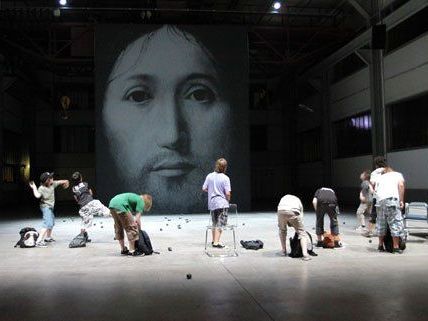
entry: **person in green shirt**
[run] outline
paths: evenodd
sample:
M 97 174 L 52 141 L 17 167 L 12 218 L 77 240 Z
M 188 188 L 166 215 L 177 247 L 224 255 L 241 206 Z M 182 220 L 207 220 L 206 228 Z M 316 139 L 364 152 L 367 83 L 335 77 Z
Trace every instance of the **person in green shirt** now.
M 148 212 L 152 206 L 152 197 L 147 194 L 123 193 L 115 196 L 111 199 L 108 207 L 114 220 L 115 238 L 119 242 L 121 249 L 121 255 L 131 255 L 136 256 L 144 254 L 135 250 L 135 243 L 139 238 L 139 229 L 141 229 L 141 215 L 143 211 Z M 124 230 L 126 233 L 129 246 L 129 251 L 124 242 Z M 135 213 L 135 220 L 132 214 Z

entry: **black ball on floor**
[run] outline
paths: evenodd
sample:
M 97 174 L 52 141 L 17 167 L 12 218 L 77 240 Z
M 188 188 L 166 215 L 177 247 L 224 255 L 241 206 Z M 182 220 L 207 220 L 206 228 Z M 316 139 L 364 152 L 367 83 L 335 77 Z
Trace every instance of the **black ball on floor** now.
M 96 226 L 96 223 L 95 223 L 92 225 Z
M 188 280 L 192 278 L 192 274 L 187 274 L 186 277 Z
M 242 223 L 243 227 L 245 224 L 246 223 Z
M 172 247 L 168 247 L 168 251 L 172 251 Z
M 161 229 L 160 227 L 160 231 L 163 231 L 162 227 Z
M 169 224 L 166 224 L 166 226 L 169 226 Z
M 103 226 L 100 227 L 103 228 Z
M 345 223 L 347 222 L 343 222 L 343 225 L 347 224 Z
M 66 220 L 63 220 L 63 222 L 66 222 Z
M 372 243 L 372 240 L 370 238 L 369 243 Z

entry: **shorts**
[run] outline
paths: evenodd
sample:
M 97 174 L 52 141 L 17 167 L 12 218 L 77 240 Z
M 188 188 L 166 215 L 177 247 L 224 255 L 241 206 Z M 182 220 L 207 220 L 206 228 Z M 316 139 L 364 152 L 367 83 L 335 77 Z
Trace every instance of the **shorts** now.
M 212 211 L 211 210 L 212 225 L 213 227 L 220 228 L 220 229 L 226 226 L 227 225 L 228 215 L 228 208 L 223 208 L 219 209 L 216 209 Z
M 295 213 L 291 211 L 278 211 L 278 226 L 280 233 L 282 233 L 286 238 L 287 234 L 287 224 L 289 224 L 294 228 L 296 233 L 298 234 L 298 238 L 300 239 L 307 236 L 304 227 L 301 215 Z
M 111 215 L 109 209 L 105 206 L 98 200 L 93 200 L 87 204 L 80 209 L 79 212 L 80 217 L 81 215 L 82 221 L 82 228 L 86 228 L 86 229 L 92 226 L 93 218 L 95 216 L 102 216 L 107 217 Z
M 392 237 L 399 237 L 403 234 L 404 228 L 403 222 L 403 218 L 399 204 L 399 200 L 391 200 L 387 199 L 379 202 L 379 208 L 376 227 L 379 236 L 383 236 L 386 235 L 387 227 L 389 226 L 391 233 Z
M 134 221 L 132 214 L 128 212 L 126 213 L 117 212 L 113 209 L 109 209 L 114 220 L 115 238 L 117 240 L 124 240 L 124 231 L 126 232 L 127 238 L 130 243 L 139 239 L 139 230 L 138 226 Z
M 51 229 L 54 227 L 55 223 L 55 219 L 54 215 L 53 208 L 44 206 L 42 207 L 40 207 L 43 217 L 42 227 L 46 229 Z

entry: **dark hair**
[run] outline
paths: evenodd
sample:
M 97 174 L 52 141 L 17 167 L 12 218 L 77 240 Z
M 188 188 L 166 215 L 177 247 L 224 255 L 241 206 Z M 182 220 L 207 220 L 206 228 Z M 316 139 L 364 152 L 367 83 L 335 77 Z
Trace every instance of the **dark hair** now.
M 381 156 L 377 156 L 376 158 L 375 156 L 373 163 L 374 163 L 374 167 L 377 168 L 387 167 L 388 165 L 386 160 L 385 157 Z
M 79 184 L 82 180 L 82 176 L 81 173 L 76 171 L 72 175 L 72 182 L 74 186 Z

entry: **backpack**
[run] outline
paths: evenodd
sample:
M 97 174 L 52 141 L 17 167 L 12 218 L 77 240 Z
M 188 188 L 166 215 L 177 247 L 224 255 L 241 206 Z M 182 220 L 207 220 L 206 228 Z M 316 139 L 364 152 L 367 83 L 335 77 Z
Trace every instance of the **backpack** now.
M 144 253 L 146 255 L 150 255 L 154 253 L 150 239 L 148 235 L 145 231 L 141 230 L 139 232 L 139 238 L 136 242 L 135 240 L 135 248 L 140 252 Z
M 324 236 L 323 243 L 323 248 L 335 248 L 335 238 L 332 234 L 328 233 L 327 232 Z
M 83 232 L 85 233 L 80 233 L 70 242 L 69 247 L 69 248 L 73 248 L 86 247 L 86 243 L 88 242 L 88 237 L 87 232 Z
M 297 233 L 295 233 L 293 238 L 289 238 L 291 251 L 289 256 L 293 258 L 299 258 L 303 257 L 303 254 L 299 238 Z M 311 234 L 308 232 L 306 232 L 308 236 L 307 248 L 308 254 L 313 255 L 311 256 L 316 256 L 315 252 L 313 250 L 313 242 Z
M 384 239 L 384 247 L 386 251 L 392 253 L 393 251 L 393 240 L 389 226 L 387 226 L 387 230 Z M 406 245 L 405 241 L 401 236 L 399 239 L 399 249 L 404 251 L 406 249 Z
M 19 240 L 14 247 L 26 248 L 30 248 L 35 247 L 37 239 L 39 235 L 35 228 L 27 227 L 26 228 L 22 228 L 19 233 L 20 234 L 20 238 Z
M 264 244 L 261 240 L 257 240 L 245 241 L 241 240 L 240 243 L 245 249 L 254 250 L 258 250 L 263 248 Z

